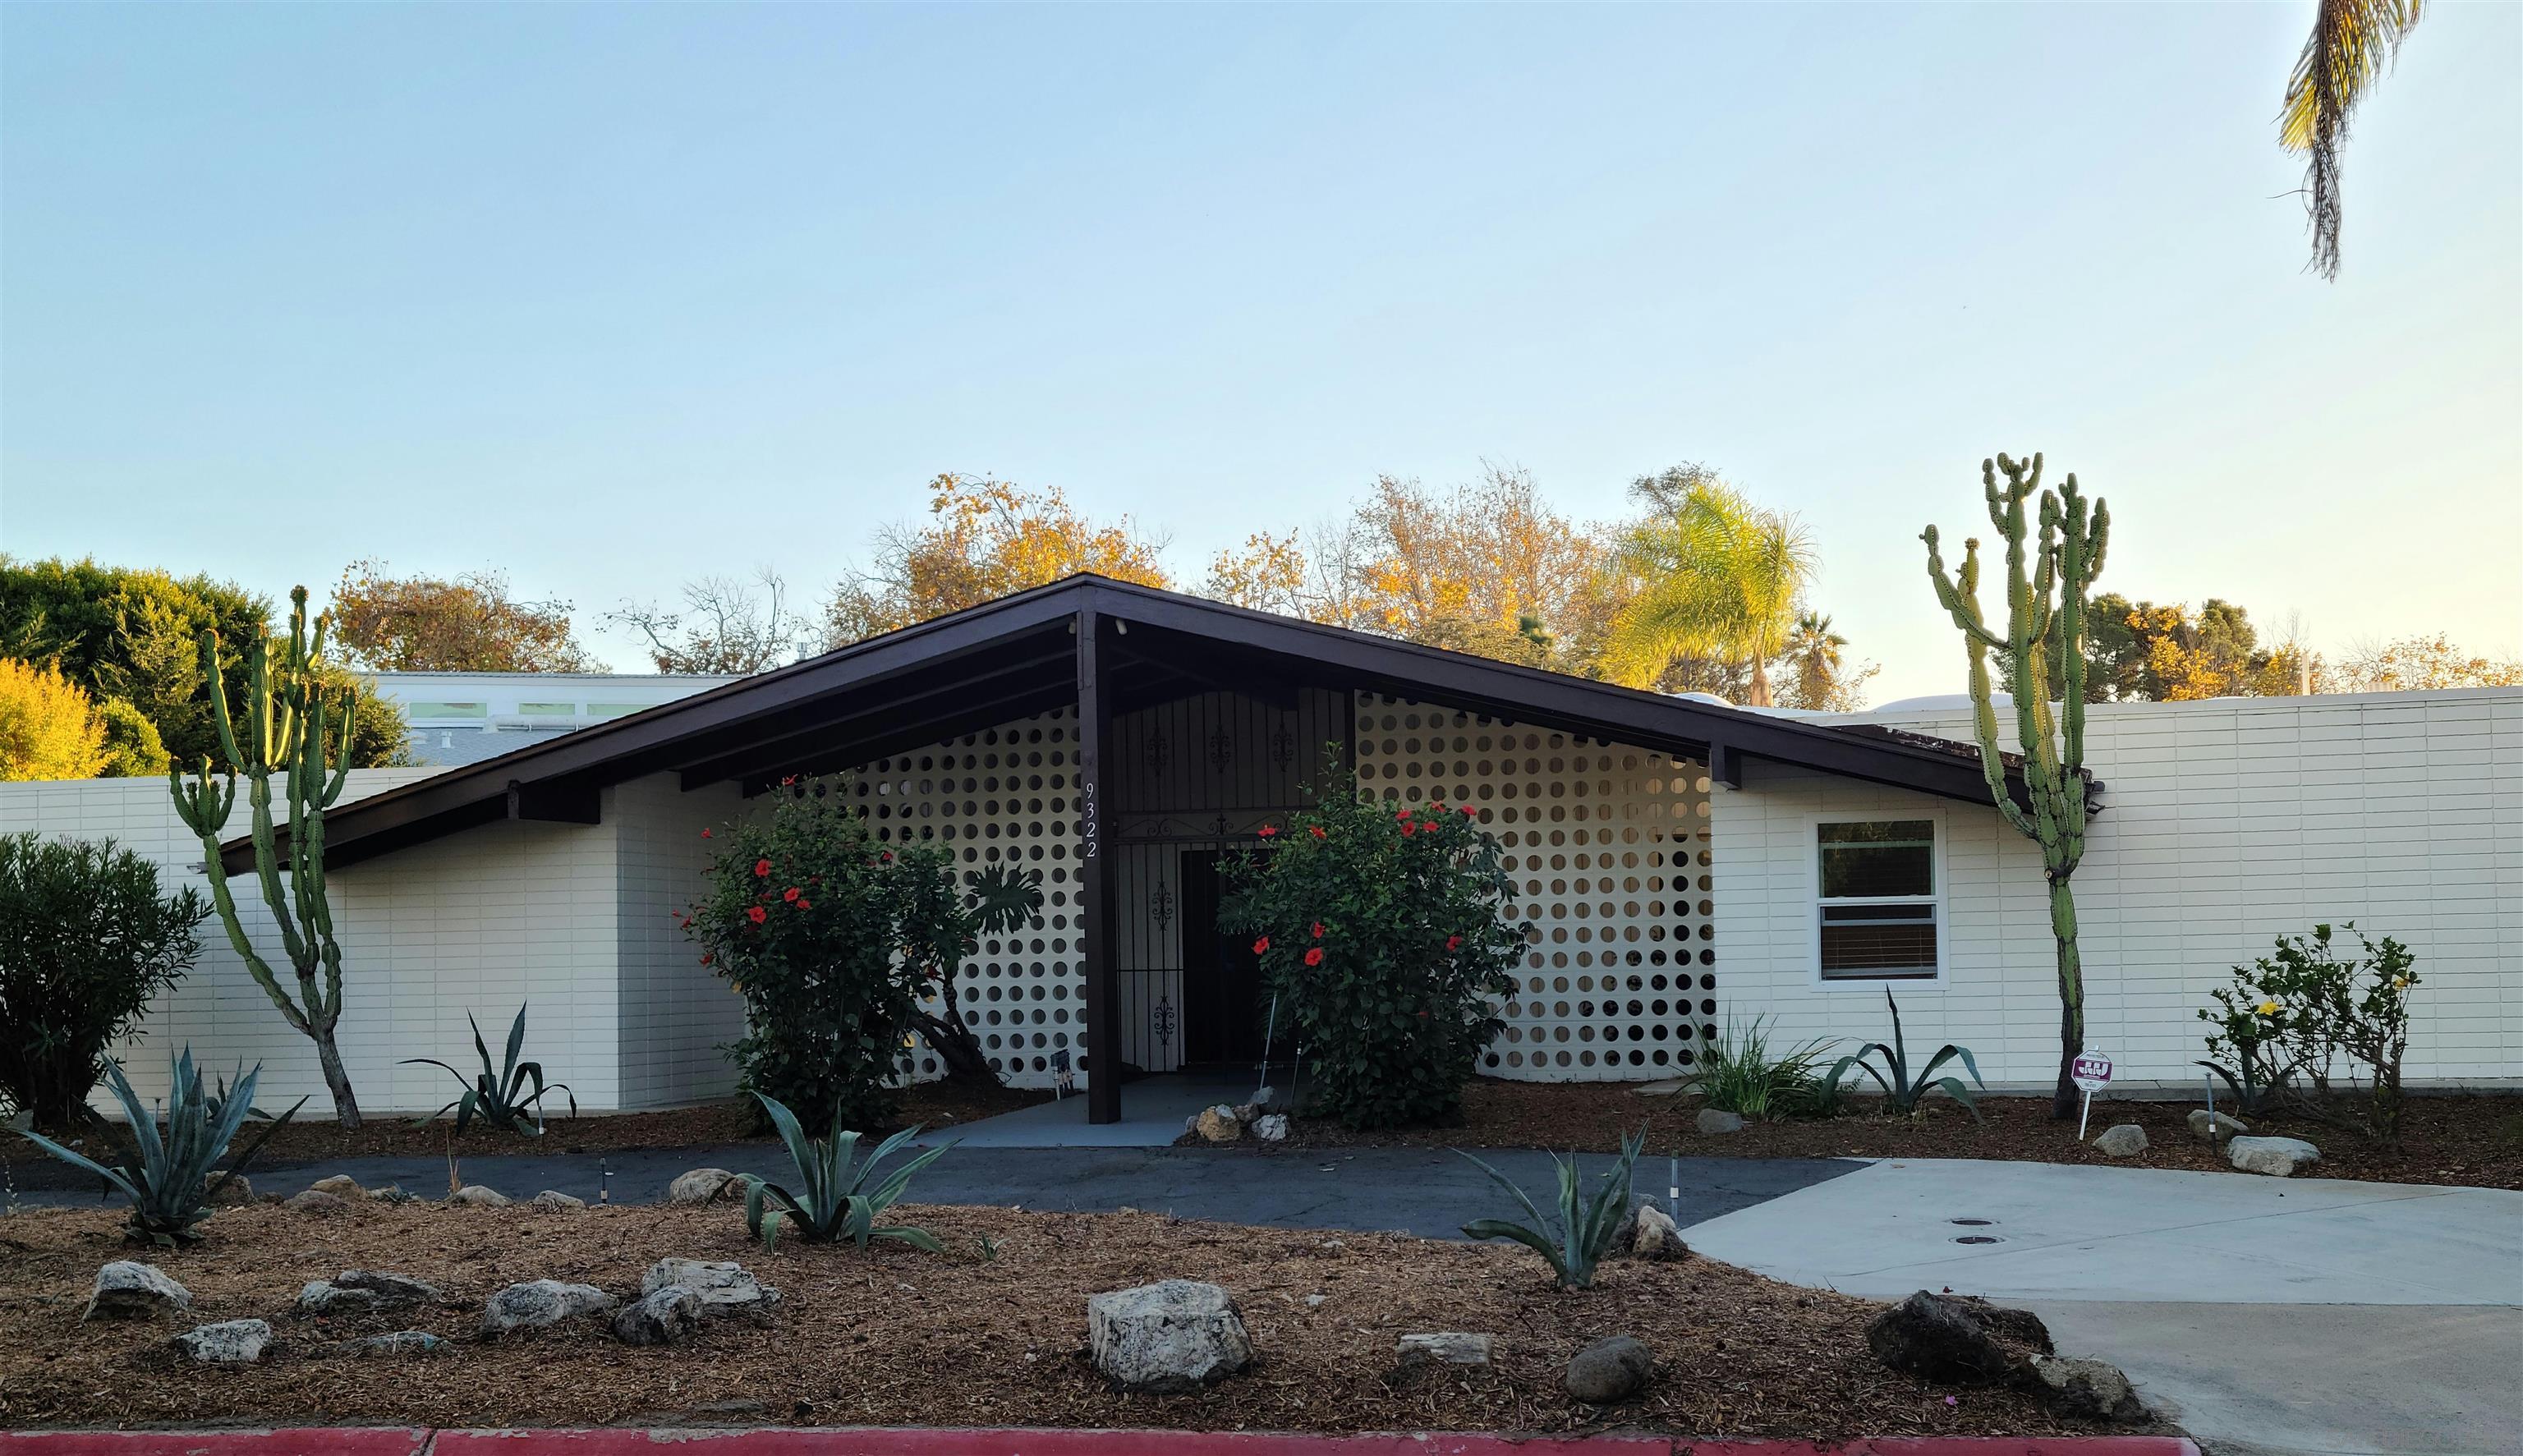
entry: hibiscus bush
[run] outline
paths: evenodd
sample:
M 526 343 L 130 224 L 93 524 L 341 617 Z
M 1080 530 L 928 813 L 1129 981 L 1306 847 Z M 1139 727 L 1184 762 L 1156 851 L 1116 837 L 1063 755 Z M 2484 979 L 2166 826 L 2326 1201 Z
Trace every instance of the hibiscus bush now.
M 1507 972 L 1522 952 L 1524 936 L 1503 917 L 1513 888 L 1495 839 L 1480 830 L 1469 806 L 1406 806 L 1365 800 L 1335 771 L 1315 808 L 1261 829 L 1257 847 L 1227 861 L 1220 921 L 1236 934 L 1253 934 L 1267 990 L 1278 998 L 1280 1023 L 1293 1027 L 1309 1074 L 1310 1110 L 1357 1128 L 1385 1128 L 1441 1121 L 1454 1115 L 1481 1053 L 1502 1028 L 1496 1000 L 1513 989 Z
M 706 831 L 720 848 L 707 871 L 709 891 L 681 923 L 702 950 L 701 963 L 730 981 L 746 1002 L 747 1033 L 727 1049 L 739 1068 L 741 1088 L 791 1107 L 809 1125 L 828 1125 L 837 1112 L 847 1127 L 880 1126 L 892 1111 L 890 1081 L 913 1020 L 925 973 L 900 950 L 924 929 L 906 924 L 907 884 L 952 876 L 943 849 L 927 845 L 893 847 L 878 840 L 835 780 L 786 784 L 767 809 L 740 822 Z

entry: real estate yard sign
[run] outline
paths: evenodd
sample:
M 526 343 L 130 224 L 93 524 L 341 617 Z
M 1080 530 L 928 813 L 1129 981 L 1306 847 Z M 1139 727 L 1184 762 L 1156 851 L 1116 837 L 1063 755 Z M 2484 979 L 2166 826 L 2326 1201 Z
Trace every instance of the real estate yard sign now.
M 2079 1121 L 2079 1141 L 2084 1140 L 2092 1094 L 2107 1087 L 2111 1079 L 2113 1064 L 2108 1056 L 2094 1052 L 2088 1052 L 2073 1058 L 2071 1070 L 2071 1080 L 2083 1093 Z

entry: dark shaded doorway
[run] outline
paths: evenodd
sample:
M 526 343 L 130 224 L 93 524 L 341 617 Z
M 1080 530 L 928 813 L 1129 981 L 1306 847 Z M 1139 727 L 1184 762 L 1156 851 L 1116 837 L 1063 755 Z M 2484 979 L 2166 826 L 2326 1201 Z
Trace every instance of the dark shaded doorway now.
M 1218 925 L 1220 853 L 1206 850 L 1182 852 L 1180 860 L 1184 1063 L 1257 1064 L 1262 1057 L 1265 1030 L 1260 960 L 1245 937 L 1225 933 Z

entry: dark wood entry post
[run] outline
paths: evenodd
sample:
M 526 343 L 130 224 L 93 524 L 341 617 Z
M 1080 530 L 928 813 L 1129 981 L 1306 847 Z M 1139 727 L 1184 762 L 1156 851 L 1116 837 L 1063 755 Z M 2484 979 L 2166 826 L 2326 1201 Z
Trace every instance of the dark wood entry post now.
M 1112 699 L 1100 671 L 1102 617 L 1090 593 L 1077 612 L 1074 626 L 1078 736 L 1079 893 L 1078 902 L 1088 1057 L 1088 1122 L 1101 1124 L 1120 1121 L 1121 1043 L 1116 938 L 1116 880 L 1103 850 L 1104 768 L 1112 728 Z

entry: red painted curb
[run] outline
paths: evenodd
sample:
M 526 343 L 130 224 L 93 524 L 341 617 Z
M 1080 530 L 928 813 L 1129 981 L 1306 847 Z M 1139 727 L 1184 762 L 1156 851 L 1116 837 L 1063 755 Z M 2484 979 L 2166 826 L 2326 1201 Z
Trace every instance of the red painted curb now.
M 98 1432 L 0 1433 L 0 1456 L 660 1456 L 661 1451 L 689 1451 L 694 1456 L 2201 1456 L 2187 1438 L 2156 1436 L 1864 1438 L 1831 1443 L 1759 1439 L 1719 1441 L 1634 1435 L 1519 1438 L 1484 1433 L 1338 1434 L 1049 1429 L 984 1430 L 843 1428 L 650 1431 L 638 1429 L 470 1431 L 339 1428 L 214 1432 Z

